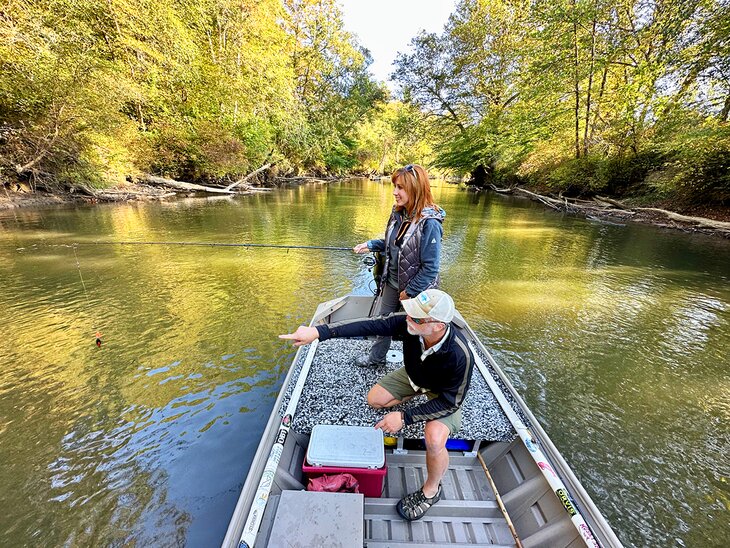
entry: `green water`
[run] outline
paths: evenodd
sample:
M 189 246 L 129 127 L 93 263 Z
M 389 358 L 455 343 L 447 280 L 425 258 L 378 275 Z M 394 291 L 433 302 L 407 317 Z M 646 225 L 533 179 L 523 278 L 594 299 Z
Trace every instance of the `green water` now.
M 94 207 L 0 212 L 0 311 L 3 320 L 0 360 L 0 546 L 68 545 L 213 546 L 221 542 L 258 441 L 294 351 L 275 336 L 309 320 L 317 303 L 350 292 L 367 293 L 371 276 L 350 252 L 227 248 L 136 246 L 63 246 L 97 240 L 265 242 L 279 244 L 350 246 L 381 233 L 392 202 L 389 186 L 359 180 L 351 183 L 304 187 L 236 199 L 190 199 L 168 203 L 99 205 Z M 472 194 L 437 182 L 433 193 L 447 212 L 442 268 L 443 286 L 503 367 L 626 546 L 722 546 L 730 536 L 730 351 L 730 241 L 639 226 L 613 226 L 560 215 L 525 201 Z M 102 331 L 102 348 L 95 347 L 95 331 Z

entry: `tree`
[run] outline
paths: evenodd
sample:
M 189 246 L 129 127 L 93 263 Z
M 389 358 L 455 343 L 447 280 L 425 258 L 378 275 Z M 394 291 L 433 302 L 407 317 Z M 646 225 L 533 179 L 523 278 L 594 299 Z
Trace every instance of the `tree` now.
M 303 108 L 304 125 L 297 141 L 303 145 L 299 150 L 289 149 L 290 154 L 298 154 L 305 167 L 320 169 L 331 167 L 337 170 L 347 170 L 355 164 L 354 141 L 354 128 L 356 123 L 367 116 L 377 102 L 383 99 L 385 91 L 373 81 L 366 69 L 371 61 L 369 53 L 358 45 L 353 36 L 345 31 L 341 11 L 334 0 L 285 0 L 284 4 L 287 13 L 286 30 L 291 39 L 291 49 L 290 58 L 296 84 L 295 96 Z

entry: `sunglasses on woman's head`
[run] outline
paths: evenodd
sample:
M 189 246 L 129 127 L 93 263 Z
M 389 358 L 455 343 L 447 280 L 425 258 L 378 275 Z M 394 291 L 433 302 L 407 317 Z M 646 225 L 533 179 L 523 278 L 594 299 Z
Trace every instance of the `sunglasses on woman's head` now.
M 409 164 L 400 169 L 400 171 L 412 173 L 417 180 L 418 178 L 418 174 L 413 164 Z

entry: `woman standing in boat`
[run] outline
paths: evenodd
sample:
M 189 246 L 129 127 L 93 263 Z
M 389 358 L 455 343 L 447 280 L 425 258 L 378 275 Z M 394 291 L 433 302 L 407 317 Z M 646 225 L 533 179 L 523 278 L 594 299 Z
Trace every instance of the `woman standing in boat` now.
M 353 247 L 354 253 L 384 252 L 385 260 L 374 309 L 374 316 L 383 316 L 399 310 L 401 300 L 414 297 L 426 289 L 438 288 L 439 278 L 441 243 L 443 232 L 442 223 L 446 215 L 445 211 L 436 205 L 432 196 L 427 172 L 421 165 L 410 164 L 395 171 L 391 176 L 395 204 L 386 226 L 385 239 L 373 239 Z M 358 359 L 357 364 L 361 366 L 383 365 L 391 341 L 391 337 L 378 337 L 371 348 L 369 355 Z

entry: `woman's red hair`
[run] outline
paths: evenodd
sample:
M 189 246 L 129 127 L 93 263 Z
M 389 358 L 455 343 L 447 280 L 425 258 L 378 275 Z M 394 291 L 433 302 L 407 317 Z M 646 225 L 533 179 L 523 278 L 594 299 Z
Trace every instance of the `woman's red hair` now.
M 422 210 L 426 207 L 438 207 L 435 203 L 430 188 L 429 178 L 426 171 L 422 166 L 415 164 L 410 164 L 402 168 L 397 169 L 391 176 L 391 180 L 394 186 L 398 181 L 404 188 L 409 198 L 409 202 L 406 207 L 395 207 L 399 211 L 405 209 L 408 214 L 415 214 L 415 220 L 419 217 Z

